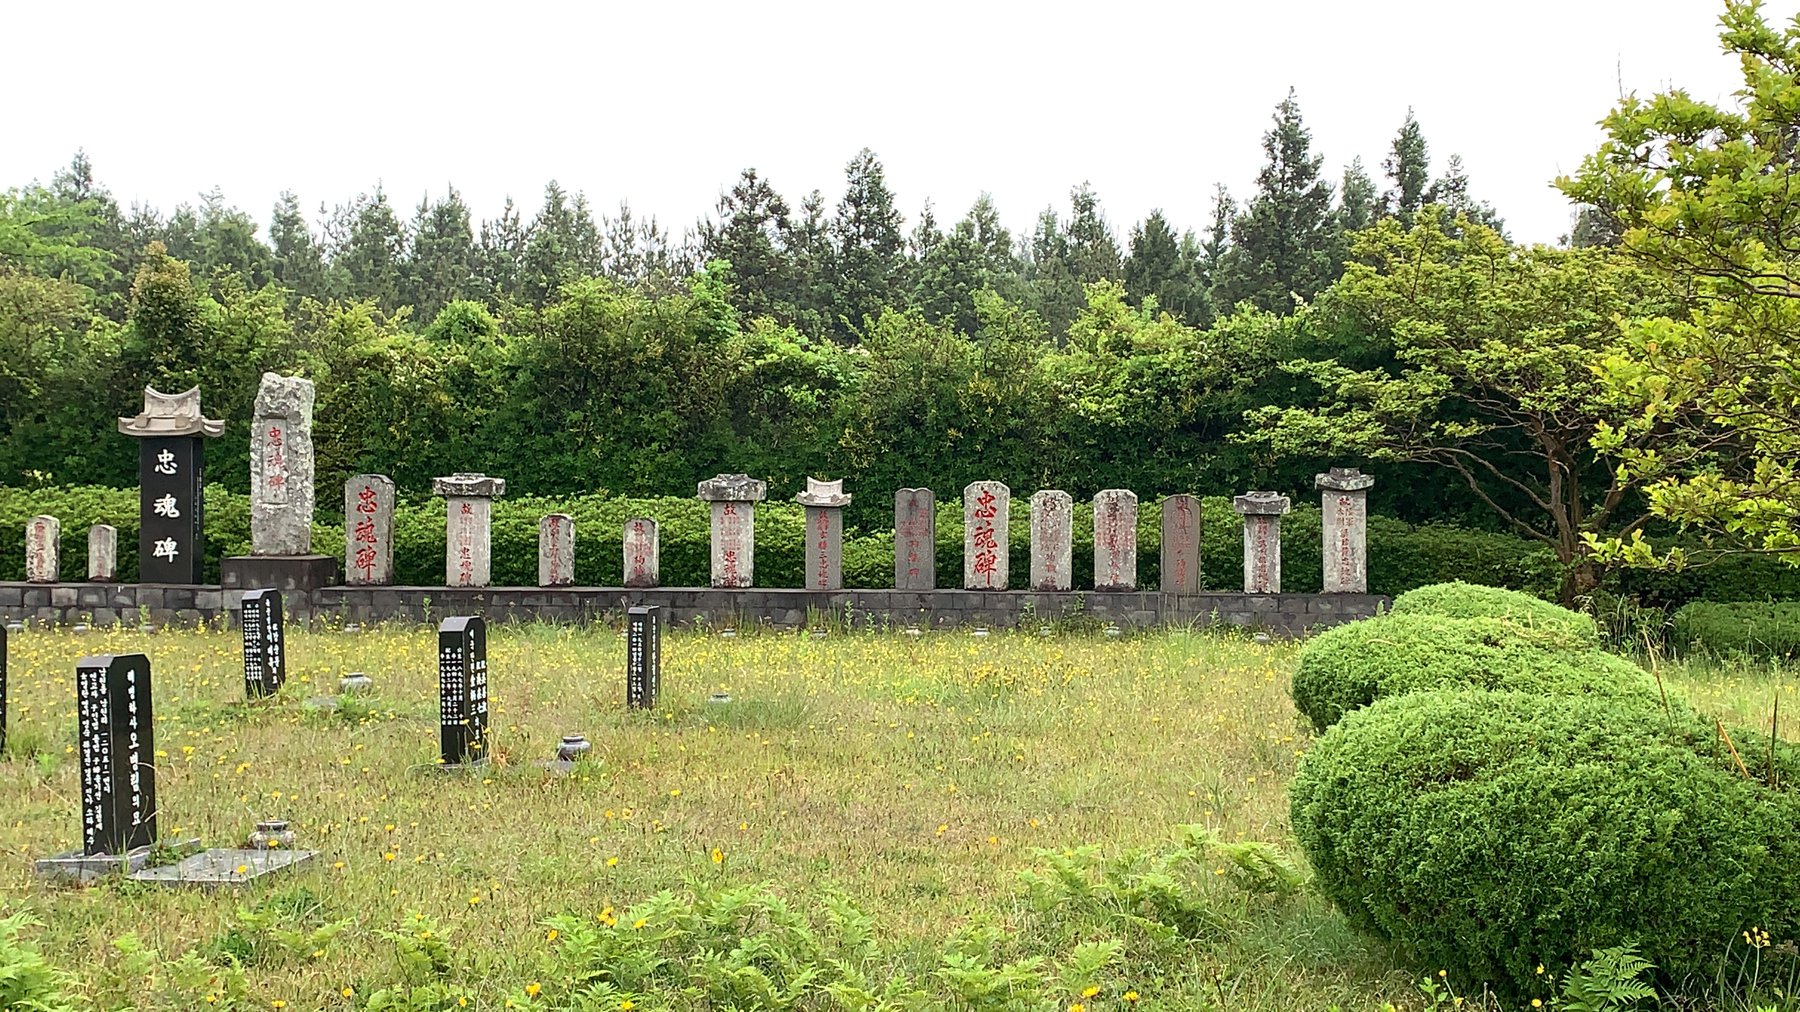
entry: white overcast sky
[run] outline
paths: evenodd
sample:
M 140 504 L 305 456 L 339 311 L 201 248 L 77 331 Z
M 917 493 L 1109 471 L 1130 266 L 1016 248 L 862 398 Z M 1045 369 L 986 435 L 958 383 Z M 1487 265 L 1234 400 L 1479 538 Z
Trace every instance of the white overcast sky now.
M 1401 0 L 1058 4 L 961 2 L 507 3 L 89 3 L 78 6 L 17 0 L 0 11 L 13 93 L 0 134 L 0 188 L 45 179 L 81 147 L 118 198 L 169 208 L 215 186 L 262 222 L 280 190 L 294 189 L 310 213 L 382 184 L 403 212 L 454 182 L 480 218 L 494 215 L 509 194 L 530 213 L 551 177 L 610 214 L 621 199 L 679 232 L 711 208 L 742 167 L 755 166 L 793 203 L 815 187 L 836 203 L 845 162 L 864 145 L 880 156 L 910 227 L 927 197 L 952 221 L 985 189 L 1015 232 L 1085 179 L 1095 187 L 1122 242 L 1130 224 L 1160 206 L 1179 228 L 1203 228 L 1216 182 L 1249 193 L 1272 109 L 1292 84 L 1332 179 L 1356 155 L 1375 173 L 1409 105 L 1422 123 L 1435 164 L 1461 153 L 1478 197 L 1494 202 L 1519 240 L 1552 241 L 1569 229 L 1570 209 L 1550 184 L 1598 144 L 1597 124 L 1623 89 L 1643 94 L 1676 84 L 1703 98 L 1722 99 L 1738 86 L 1737 67 L 1719 52 L 1715 0 Z M 1785 23 L 1800 0 L 1774 0 L 1767 13 Z

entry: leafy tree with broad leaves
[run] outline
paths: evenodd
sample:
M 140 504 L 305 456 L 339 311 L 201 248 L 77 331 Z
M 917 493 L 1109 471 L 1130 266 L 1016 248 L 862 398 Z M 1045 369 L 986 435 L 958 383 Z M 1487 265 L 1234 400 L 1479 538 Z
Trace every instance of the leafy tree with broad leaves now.
M 1552 547 L 1566 568 L 1565 600 L 1592 589 L 1598 578 L 1585 536 L 1631 532 L 1647 522 L 1634 476 L 1609 467 L 1601 452 L 1619 403 L 1594 370 L 1622 349 L 1617 317 L 1653 306 L 1673 311 L 1681 305 L 1661 279 L 1605 251 L 1511 246 L 1495 231 L 1463 218 L 1455 232 L 1445 230 L 1433 204 L 1409 230 L 1391 218 L 1357 236 L 1345 275 L 1308 312 L 1325 332 L 1348 326 L 1390 344 L 1393 366 L 1357 370 L 1333 358 L 1289 362 L 1284 369 L 1316 386 L 1317 396 L 1306 406 L 1255 408 L 1240 439 L 1287 454 L 1360 456 L 1366 459 L 1434 464 L 1465 485 L 1513 530 Z M 1662 435 L 1648 429 L 1630 436 L 1632 447 L 1651 448 Z
M 1742 69 L 1742 85 L 1729 103 L 1712 105 L 1678 88 L 1646 98 L 1628 96 L 1602 121 L 1608 138 L 1560 188 L 1617 231 L 1622 252 L 1695 296 L 1689 312 L 1660 314 L 1652 307 L 1635 307 L 1620 347 L 1600 364 L 1600 375 L 1622 406 L 1616 422 L 1598 434 L 1623 477 L 1647 485 L 1650 507 L 1657 516 L 1709 537 L 1698 552 L 1654 549 L 1640 538 L 1599 540 L 1602 555 L 1644 565 L 1677 566 L 1730 549 L 1771 553 L 1800 564 L 1800 315 L 1800 19 L 1771 26 L 1754 0 L 1730 0 L 1721 19 L 1723 48 Z

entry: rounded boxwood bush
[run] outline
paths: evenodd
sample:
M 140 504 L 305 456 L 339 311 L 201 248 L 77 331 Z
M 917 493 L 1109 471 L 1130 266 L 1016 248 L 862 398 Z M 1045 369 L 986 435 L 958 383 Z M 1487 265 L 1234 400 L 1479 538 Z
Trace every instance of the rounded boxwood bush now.
M 1786 939 L 1800 926 L 1800 792 L 1800 758 L 1789 744 L 1775 758 L 1778 788 L 1766 786 L 1761 762 L 1747 779 L 1709 724 L 1682 707 L 1671 716 L 1646 701 L 1465 691 L 1417 693 L 1386 699 L 1344 718 L 1303 759 L 1289 792 L 1291 824 L 1316 873 L 1316 882 L 1356 926 L 1397 944 L 1429 968 L 1448 968 L 1470 986 L 1486 981 L 1514 1000 L 1544 996 L 1534 967 L 1566 968 L 1599 947 L 1636 943 L 1670 989 L 1705 986 L 1732 938 L 1753 925 Z M 1745 757 L 1767 757 L 1768 738 L 1734 733 L 1734 742 Z
M 1432 614 L 1390 614 L 1338 626 L 1312 637 L 1301 649 L 1290 689 L 1297 708 L 1322 732 L 1346 713 L 1385 697 L 1422 690 L 1464 687 L 1574 695 L 1582 694 L 1656 696 L 1657 690 L 1653 677 L 1633 663 L 1591 647 L 1585 639 L 1556 627 L 1522 627 L 1498 618 L 1455 618 Z
M 1395 597 L 1391 611 L 1396 614 L 1430 614 L 1464 618 L 1494 617 L 1506 619 L 1520 626 L 1534 629 L 1560 631 L 1592 643 L 1598 640 L 1598 628 L 1593 618 L 1518 591 L 1457 581 L 1423 586 Z

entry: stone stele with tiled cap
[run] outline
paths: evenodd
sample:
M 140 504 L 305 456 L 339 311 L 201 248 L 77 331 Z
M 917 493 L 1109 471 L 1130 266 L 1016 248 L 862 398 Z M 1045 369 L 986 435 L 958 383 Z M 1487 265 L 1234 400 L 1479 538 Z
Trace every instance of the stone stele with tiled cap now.
M 796 495 L 794 500 L 805 507 L 806 535 L 805 568 L 805 587 L 810 590 L 836 591 L 843 588 L 842 555 L 843 531 L 843 508 L 851 502 L 852 496 L 844 493 L 842 479 L 828 480 L 807 477 L 807 490 Z
M 446 584 L 453 587 L 487 587 L 491 580 L 491 541 L 492 499 L 505 495 L 505 479 L 478 473 L 459 472 L 450 476 L 433 478 L 432 493 L 446 498 Z
M 767 498 L 767 483 L 742 473 L 719 475 L 697 484 L 697 498 L 711 503 L 711 585 L 716 588 L 746 588 L 754 585 L 754 504 Z
M 1244 517 L 1244 592 L 1254 594 L 1279 594 L 1281 589 L 1280 518 L 1291 510 L 1291 502 L 1287 497 L 1271 491 L 1255 491 L 1234 497 L 1233 508 Z

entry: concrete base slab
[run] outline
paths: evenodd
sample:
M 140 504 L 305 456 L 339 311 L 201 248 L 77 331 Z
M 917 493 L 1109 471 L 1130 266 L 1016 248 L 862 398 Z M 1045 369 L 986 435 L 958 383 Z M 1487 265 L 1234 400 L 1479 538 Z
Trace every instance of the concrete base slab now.
M 216 886 L 244 884 L 261 877 L 295 867 L 312 859 L 317 852 L 304 850 L 214 848 L 194 855 L 176 864 L 140 869 L 131 874 L 132 880 L 170 885 Z
M 57 882 L 88 883 L 114 873 L 132 875 L 146 868 L 155 848 L 141 847 L 122 855 L 88 855 L 81 851 L 72 851 L 37 860 L 34 864 L 34 871 L 38 877 Z M 175 842 L 165 847 L 165 851 L 180 854 L 192 854 L 200 850 L 200 842 L 197 838 Z

